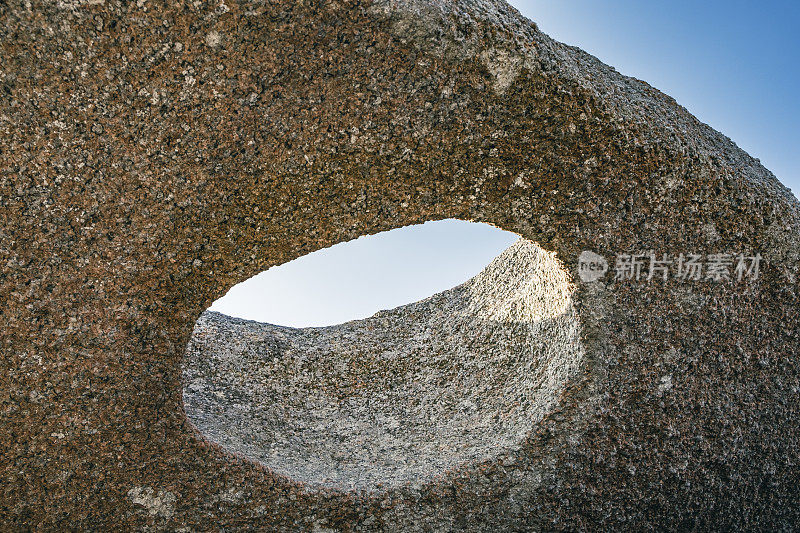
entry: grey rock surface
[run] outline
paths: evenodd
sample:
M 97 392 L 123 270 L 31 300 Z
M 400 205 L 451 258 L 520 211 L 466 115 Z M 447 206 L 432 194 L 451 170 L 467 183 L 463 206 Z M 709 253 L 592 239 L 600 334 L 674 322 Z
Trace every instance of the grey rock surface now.
M 187 350 L 184 371 L 184 402 L 188 417 L 206 437 L 287 477 L 313 486 L 375 490 L 407 484 L 416 487 L 465 463 L 513 457 L 536 424 L 557 405 L 564 386 L 575 374 L 583 356 L 580 329 L 571 297 L 574 287 L 554 255 L 521 238 L 475 277 L 456 287 L 416 303 L 381 312 L 369 318 L 329 327 L 294 329 L 238 319 L 206 311 L 198 321 Z

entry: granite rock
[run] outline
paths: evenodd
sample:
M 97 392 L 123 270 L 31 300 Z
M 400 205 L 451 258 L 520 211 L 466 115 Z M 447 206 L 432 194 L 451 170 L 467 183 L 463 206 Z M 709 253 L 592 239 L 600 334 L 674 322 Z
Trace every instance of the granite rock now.
M 569 275 L 552 255 L 522 238 L 470 281 L 417 303 L 378 313 L 370 318 L 329 327 L 294 329 L 238 319 L 206 311 L 197 323 L 184 362 L 184 404 L 189 418 L 208 439 L 306 485 L 367 492 L 407 486 L 419 489 L 428 481 L 464 464 L 517 456 L 522 442 L 542 418 L 557 408 L 561 391 L 574 378 L 583 356 L 578 320 L 571 301 Z
M 554 42 L 512 8 L 499 0 L 227 1 L 13 0 L 0 4 L 0 293 L 3 304 L 0 373 L 0 530 L 131 530 L 420 531 L 684 529 L 792 530 L 800 521 L 800 383 L 798 295 L 800 203 L 763 165 L 647 83 L 624 76 L 579 49 Z M 372 475 L 362 484 L 324 483 L 325 474 L 302 468 L 302 447 L 271 469 L 269 460 L 199 431 L 183 409 L 182 368 L 195 325 L 215 323 L 204 311 L 230 287 L 274 265 L 361 235 L 446 217 L 485 222 L 516 233 L 561 264 L 570 301 L 561 320 L 575 325 L 574 364 L 552 383 L 553 400 L 509 412 L 510 428 L 492 427 L 461 455 L 445 453 L 439 466 L 424 452 L 408 475 Z M 580 282 L 578 258 L 586 250 L 613 261 L 631 253 L 763 256 L 759 275 L 736 279 L 616 279 L 612 273 L 589 283 Z M 309 345 L 307 333 L 288 334 L 263 348 L 278 354 Z M 535 378 L 516 367 L 508 372 L 509 387 L 528 390 Z M 481 414 L 503 409 L 511 399 L 498 393 Z M 399 310 L 384 321 L 401 320 L 412 334 L 417 326 Z M 444 442 L 456 442 L 465 425 L 452 424 Z M 392 413 L 391 387 L 378 413 Z M 393 335 L 385 328 L 364 341 Z

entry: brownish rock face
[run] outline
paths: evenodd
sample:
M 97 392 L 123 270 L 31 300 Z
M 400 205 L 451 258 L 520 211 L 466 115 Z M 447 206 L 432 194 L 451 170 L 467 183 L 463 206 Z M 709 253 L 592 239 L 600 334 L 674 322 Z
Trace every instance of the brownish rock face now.
M 34 0 L 0 4 L 0 347 L 0 530 L 357 530 L 792 529 L 800 520 L 800 378 L 798 306 L 800 203 L 758 162 L 645 82 L 625 77 L 579 50 L 554 42 L 510 7 L 497 0 L 257 1 L 220 3 L 99 0 Z M 515 232 L 555 256 L 567 274 L 583 353 L 545 417 L 534 417 L 513 451 L 454 462 L 432 477 L 376 489 L 322 487 L 235 454 L 205 438 L 186 418 L 182 398 L 182 362 L 196 319 L 232 285 L 272 266 L 358 236 L 442 217 L 481 221 Z

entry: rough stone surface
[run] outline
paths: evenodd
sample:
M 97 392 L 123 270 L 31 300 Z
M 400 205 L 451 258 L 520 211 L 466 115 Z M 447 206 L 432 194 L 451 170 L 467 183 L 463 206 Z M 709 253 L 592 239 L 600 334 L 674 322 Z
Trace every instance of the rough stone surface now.
M 411 485 L 418 488 L 436 476 L 470 462 L 513 457 L 536 423 L 557 407 L 562 390 L 576 374 L 583 354 L 577 317 L 571 301 L 569 277 L 554 257 L 532 243 L 520 239 L 476 277 L 457 287 L 414 304 L 379 313 L 367 319 L 329 327 L 296 329 L 236 319 L 208 311 L 200 317 L 186 352 L 184 402 L 188 417 L 206 437 L 291 479 L 314 486 L 364 490 Z
M 509 6 L 494 0 L 273 1 L 177 2 L 98 0 L 13 0 L 0 4 L 0 347 L 0 530 L 180 530 L 375 531 L 690 529 L 792 530 L 800 521 L 800 378 L 798 305 L 800 203 L 759 163 L 652 86 L 620 74 L 578 49 L 555 43 Z M 182 403 L 181 366 L 197 317 L 228 288 L 272 266 L 358 236 L 443 217 L 486 222 L 516 233 L 555 255 L 569 274 L 583 355 L 552 408 L 533 420 L 515 453 L 462 462 L 423 482 L 362 491 L 325 487 L 282 475 L 208 441 L 187 419 Z M 609 258 L 636 251 L 667 253 L 761 252 L 765 259 L 755 282 L 577 280 L 577 258 L 585 249 Z

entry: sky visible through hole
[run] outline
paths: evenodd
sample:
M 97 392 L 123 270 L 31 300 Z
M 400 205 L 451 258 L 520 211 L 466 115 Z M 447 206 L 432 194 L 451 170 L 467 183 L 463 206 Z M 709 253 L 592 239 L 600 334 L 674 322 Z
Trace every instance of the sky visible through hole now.
M 378 311 L 417 301 L 462 283 L 479 272 L 517 239 L 518 235 L 486 225 L 450 219 L 405 227 L 360 238 L 317 251 L 266 271 L 235 286 L 223 297 L 212 305 L 211 310 L 242 318 L 292 327 L 324 326 L 367 317 Z
M 580 47 L 626 75 L 642 79 L 671 96 L 701 120 L 723 133 L 760 161 L 797 195 L 800 185 L 800 98 L 796 98 L 800 77 L 800 2 L 793 0 L 754 2 L 739 0 L 692 2 L 683 0 L 651 2 L 636 0 L 518 0 L 509 2 L 554 39 Z M 295 327 L 329 325 L 360 318 L 449 289 L 475 275 L 517 237 L 486 225 L 451 220 L 409 227 L 337 245 L 274 268 L 237 286 L 210 308 L 233 316 Z

